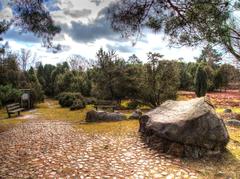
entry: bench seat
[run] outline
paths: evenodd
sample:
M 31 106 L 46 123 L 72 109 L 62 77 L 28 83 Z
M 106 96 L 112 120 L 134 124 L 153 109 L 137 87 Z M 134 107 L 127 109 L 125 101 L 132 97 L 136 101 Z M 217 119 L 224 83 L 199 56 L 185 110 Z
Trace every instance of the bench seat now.
M 25 109 L 21 107 L 20 104 L 21 103 L 14 103 L 12 104 L 6 105 L 6 109 L 8 114 L 9 119 L 11 116 L 11 114 L 18 113 L 19 116 L 21 114 L 19 113 Z
M 117 103 L 114 101 L 99 101 L 98 103 L 94 105 L 94 107 L 97 111 L 100 107 L 100 109 L 105 109 L 109 108 L 112 109 L 113 112 L 116 108 L 117 107 Z
M 25 109 L 23 108 L 19 108 L 14 110 L 9 111 L 9 113 L 13 114 L 14 113 L 18 113 L 16 112 L 23 111 Z

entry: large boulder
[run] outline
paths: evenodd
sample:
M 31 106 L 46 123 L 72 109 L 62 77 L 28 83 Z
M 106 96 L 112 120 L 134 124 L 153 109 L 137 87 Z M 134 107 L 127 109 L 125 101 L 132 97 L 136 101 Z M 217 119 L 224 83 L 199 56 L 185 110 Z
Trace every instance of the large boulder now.
M 197 98 L 187 101 L 168 101 L 164 103 L 159 107 L 147 113 L 141 117 L 140 122 L 140 127 L 139 131 L 144 135 L 146 140 L 151 146 L 155 143 L 159 141 L 160 142 L 164 140 L 167 145 L 164 144 L 164 151 L 171 152 L 173 145 L 179 144 L 183 147 L 179 150 L 182 151 L 182 156 L 187 156 L 191 157 L 198 158 L 206 154 L 219 153 L 224 150 L 229 140 L 229 136 L 226 128 L 222 119 L 219 118 L 216 113 L 213 106 L 204 98 Z
M 102 111 L 98 111 L 92 110 L 88 112 L 87 113 L 86 118 L 86 122 L 90 122 L 107 121 L 118 121 L 127 119 L 127 117 L 123 114 L 117 112 L 113 113 Z

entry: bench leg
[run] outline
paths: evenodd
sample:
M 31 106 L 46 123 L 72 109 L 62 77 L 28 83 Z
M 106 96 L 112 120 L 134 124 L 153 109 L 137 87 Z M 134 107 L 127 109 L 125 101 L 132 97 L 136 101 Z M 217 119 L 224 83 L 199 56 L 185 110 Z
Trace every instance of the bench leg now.
M 20 115 L 20 111 L 18 111 L 18 117 Z
M 11 116 L 9 112 L 8 114 L 8 118 L 11 118 Z

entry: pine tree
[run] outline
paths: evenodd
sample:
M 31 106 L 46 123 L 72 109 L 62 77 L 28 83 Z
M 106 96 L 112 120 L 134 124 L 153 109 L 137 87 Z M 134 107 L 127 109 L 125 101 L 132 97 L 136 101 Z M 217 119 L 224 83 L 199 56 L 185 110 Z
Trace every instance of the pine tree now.
M 43 88 L 44 87 L 45 89 L 46 83 L 44 77 L 44 68 L 42 64 L 41 62 L 37 68 L 37 77 L 39 81 Z
M 33 68 L 31 67 L 29 71 L 28 70 L 28 75 L 29 85 L 31 86 L 29 86 L 32 91 L 32 96 L 34 104 L 35 102 L 39 102 L 44 100 L 44 95 L 41 84 L 40 84 L 36 74 Z
M 205 95 L 207 91 L 208 86 L 207 83 L 208 77 L 207 79 L 207 74 L 203 66 L 200 64 L 197 69 L 195 77 L 195 92 L 198 97 L 200 97 L 205 96 Z

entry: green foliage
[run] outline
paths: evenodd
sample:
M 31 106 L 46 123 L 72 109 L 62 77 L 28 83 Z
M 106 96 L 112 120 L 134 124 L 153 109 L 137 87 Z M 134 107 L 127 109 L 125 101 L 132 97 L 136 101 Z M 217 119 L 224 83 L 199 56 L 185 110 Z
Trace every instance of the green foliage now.
M 140 95 L 141 99 L 145 101 L 147 103 L 153 106 L 157 106 L 161 104 L 163 102 L 169 99 L 176 99 L 177 90 L 178 90 L 180 82 L 178 64 L 174 61 L 161 60 L 162 55 L 161 57 L 159 54 L 154 54 L 150 53 L 148 54 L 149 58 L 149 62 L 145 65 L 145 74 L 141 82 L 141 85 L 140 90 L 141 88 Z
M 37 36 L 38 37 L 42 37 L 43 39 L 44 45 L 48 46 L 48 47 L 52 46 L 51 41 L 55 35 L 59 33 L 61 31 L 60 27 L 55 25 L 53 20 L 49 12 L 43 3 L 43 1 L 35 0 L 27 1 L 29 0 L 14 0 L 16 1 L 11 1 L 9 4 L 11 8 L 12 8 L 14 12 L 12 21 L 17 20 L 17 22 L 12 24 L 14 25 L 21 28 L 23 33 L 24 32 L 31 32 Z
M 85 105 L 84 100 L 84 99 L 82 95 L 80 94 L 82 93 L 80 93 L 65 92 L 61 93 L 60 93 L 57 98 L 58 98 L 59 102 L 59 104 L 63 107 L 71 107 L 73 104 L 75 100 L 81 100 Z
M 37 68 L 37 76 L 38 80 L 42 87 L 45 87 L 46 85 L 46 81 L 44 77 L 44 68 L 42 64 L 41 62 Z
M 107 52 L 103 51 L 103 49 L 100 49 L 97 54 L 97 62 L 93 69 L 91 71 L 91 78 L 93 79 L 92 92 L 93 96 L 98 97 L 96 98 L 104 99 L 119 100 L 127 96 L 132 97 L 133 95 L 132 94 L 136 93 L 137 89 L 136 89 L 138 81 L 137 77 L 138 73 L 137 66 L 136 64 L 135 68 L 133 64 L 128 64 L 125 60 L 118 57 L 113 51 Z
M 227 88 L 230 81 L 232 81 L 234 75 L 235 69 L 232 65 L 228 64 L 224 64 L 219 68 L 219 72 L 221 75 L 221 87 L 223 87 Z
M 189 66 L 190 65 L 182 62 L 180 64 L 179 62 L 180 78 L 180 87 L 178 87 L 182 90 L 193 90 L 194 86 L 194 78 L 191 73 L 193 72 L 188 69 Z
M 4 53 L 2 54 L 2 58 L 0 55 L 0 80 L 2 85 L 5 85 L 10 84 L 14 87 L 18 87 L 19 85 L 19 77 L 21 73 L 20 68 L 19 70 L 18 64 L 16 59 L 17 59 L 16 55 L 10 52 L 7 52 L 7 49 L 4 49 Z
M 211 68 L 216 69 L 219 65 L 219 64 L 222 60 L 222 55 L 215 49 L 210 45 L 208 44 L 207 46 L 203 48 L 202 52 L 199 58 L 197 58 L 197 62 L 199 63 L 204 62 L 202 63 L 207 63 Z
M 195 0 L 184 0 L 179 3 L 175 0 L 159 1 L 148 0 L 142 1 L 137 1 L 121 0 L 113 3 L 109 11 L 109 17 L 112 26 L 115 31 L 121 32 L 124 37 L 134 36 L 138 37 L 146 26 L 156 32 L 163 32 L 170 36 L 170 42 L 179 45 L 196 46 L 203 42 L 207 41 L 211 44 L 217 45 L 223 47 L 227 51 L 240 60 L 239 46 L 238 44 L 240 36 L 239 31 L 239 25 L 237 20 L 234 20 L 238 17 L 236 13 L 239 9 L 239 7 L 233 5 L 234 1 L 226 0 L 197 1 Z
M 0 104 L 1 102 L 0 106 L 15 102 L 19 102 L 20 100 L 21 95 L 22 93 L 21 91 L 17 89 L 12 87 L 12 85 L 4 85 L 6 86 L 0 85 Z
M 195 92 L 198 97 L 205 96 L 205 95 L 207 91 L 208 86 L 207 85 L 207 79 L 208 81 L 207 73 L 204 68 L 203 65 L 200 64 L 197 69 L 195 77 Z
M 215 72 L 214 76 L 214 80 L 215 88 L 218 89 L 222 87 L 223 85 L 223 78 L 222 74 L 219 69 Z
M 42 87 L 38 80 L 37 76 L 33 68 L 31 67 L 29 71 L 28 72 L 28 78 L 29 84 L 28 84 L 30 89 L 32 90 L 32 99 L 34 103 L 43 101 L 44 99 L 44 90 L 43 92 Z
M 44 67 L 44 77 L 45 85 L 43 87 L 44 91 L 47 96 L 52 96 L 56 95 L 54 93 L 54 79 L 52 78 L 52 74 L 56 67 L 53 65 L 49 64 L 45 64 Z
M 137 108 L 139 104 L 140 103 L 135 100 L 133 100 L 128 103 L 127 104 L 127 109 L 131 109 L 132 110 Z
M 75 99 L 77 100 L 74 100 L 72 105 L 70 106 L 70 110 L 75 110 L 84 109 L 86 106 L 84 100 L 79 99 Z
M 206 70 L 207 76 L 207 91 L 213 91 L 215 90 L 214 77 L 214 72 L 215 72 L 213 68 L 208 64 L 205 64 L 204 67 L 205 72 Z

